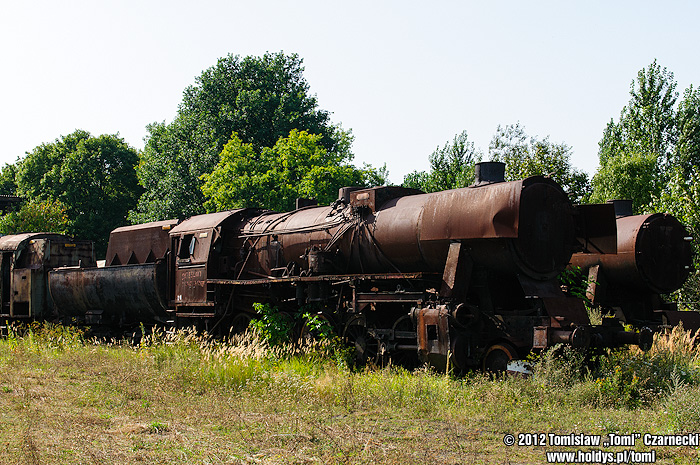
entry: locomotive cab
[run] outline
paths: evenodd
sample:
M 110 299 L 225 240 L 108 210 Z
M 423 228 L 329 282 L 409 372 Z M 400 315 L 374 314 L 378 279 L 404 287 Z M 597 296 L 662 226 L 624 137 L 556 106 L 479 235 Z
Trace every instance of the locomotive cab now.
M 248 209 L 240 209 L 195 216 L 184 221 L 170 231 L 171 248 L 174 252 L 170 294 L 169 293 L 170 306 L 173 310 L 177 319 L 211 319 L 222 311 L 216 306 L 225 304 L 217 294 L 215 280 L 229 277 L 235 273 L 236 265 L 241 254 L 238 227 L 241 221 L 252 212 L 257 214 L 258 210 Z

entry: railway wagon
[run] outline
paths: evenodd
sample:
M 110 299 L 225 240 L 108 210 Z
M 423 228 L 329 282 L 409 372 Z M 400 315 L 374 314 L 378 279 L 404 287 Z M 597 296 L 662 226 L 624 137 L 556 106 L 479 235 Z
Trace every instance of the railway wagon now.
M 167 294 L 169 274 L 169 231 L 178 224 L 178 220 L 162 221 L 118 228 L 111 232 L 104 266 L 87 266 L 55 268 L 49 272 L 49 286 L 52 303 L 62 317 L 92 325 L 110 326 L 115 328 L 128 329 L 141 323 L 167 325 L 171 323 Z
M 84 266 L 88 267 L 95 266 L 95 261 L 92 241 L 76 240 L 66 235 L 51 233 L 25 233 L 14 235 L 7 235 L 0 237 L 0 299 L 1 303 L 0 318 L 4 321 L 12 321 L 51 320 L 58 317 L 48 293 L 47 273 L 50 269 L 62 267 Z

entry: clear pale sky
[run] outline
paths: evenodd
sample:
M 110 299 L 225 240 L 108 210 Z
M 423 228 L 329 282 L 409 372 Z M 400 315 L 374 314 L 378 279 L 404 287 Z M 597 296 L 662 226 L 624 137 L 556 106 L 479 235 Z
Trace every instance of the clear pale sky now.
M 293 1 L 271 0 L 247 1 L 74 1 L 36 0 L 25 2 L 4 2 L 0 11 L 1 90 L 0 120 L 0 164 L 11 163 L 38 145 L 83 128 L 94 135 L 119 133 L 133 148 L 142 149 L 147 123 L 173 120 L 184 89 L 194 83 L 195 77 L 226 54 L 260 55 L 268 51 L 296 52 L 304 59 L 305 76 L 322 109 L 332 112 L 332 121 L 353 130 L 355 163 L 387 164 L 392 182 L 399 183 L 407 172 L 428 169 L 428 155 L 464 129 L 485 154 L 497 126 L 521 122 L 528 134 L 573 146 L 573 165 L 590 173 L 596 170 L 598 142 L 609 119 L 617 117 L 629 98 L 629 88 L 638 71 L 654 60 L 674 73 L 680 93 L 691 84 L 700 85 L 700 62 L 698 58 L 700 3 L 689 1 L 482 1 Z

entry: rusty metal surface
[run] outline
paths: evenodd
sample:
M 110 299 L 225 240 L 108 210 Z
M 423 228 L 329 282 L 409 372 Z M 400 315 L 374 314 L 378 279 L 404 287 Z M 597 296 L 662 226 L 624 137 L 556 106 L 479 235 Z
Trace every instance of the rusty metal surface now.
M 337 282 L 367 281 L 402 280 L 425 279 L 434 279 L 439 277 L 439 274 L 431 273 L 416 272 L 414 273 L 398 273 L 376 274 L 355 274 L 333 275 L 309 276 L 274 277 L 254 279 L 219 279 L 213 278 L 207 279 L 207 282 L 212 284 L 235 285 L 258 285 L 274 283 L 305 283 L 322 281 Z
M 49 288 L 51 297 L 59 314 L 64 317 L 81 317 L 87 314 L 99 314 L 103 323 L 124 324 L 124 323 L 165 321 L 167 317 L 166 309 L 167 305 L 165 293 L 167 276 L 165 262 L 143 264 L 114 266 L 101 268 L 62 268 L 49 272 Z
M 13 252 L 12 268 L 50 268 L 64 266 L 76 266 L 80 264 L 88 267 L 95 264 L 91 241 L 75 240 L 68 236 L 50 233 L 28 233 L 17 235 L 11 235 L 0 237 L 0 252 L 4 253 Z
M 191 217 L 183 221 L 171 230 L 171 235 L 175 235 L 184 233 L 188 233 L 215 228 L 228 219 L 245 210 L 246 209 L 237 209 L 214 213 L 199 215 Z
M 106 262 L 107 266 L 129 264 L 152 263 L 159 259 L 164 258 L 170 246 L 169 231 L 178 224 L 178 220 L 167 220 L 117 228 L 111 232 L 106 255 Z
M 544 301 L 545 308 L 551 319 L 551 326 L 557 328 L 568 328 L 572 326 L 581 326 L 590 325 L 590 320 L 586 309 L 581 299 L 566 297 L 546 297 L 542 299 Z
M 461 302 L 465 299 L 471 279 L 471 275 L 473 266 L 473 262 L 461 242 L 455 242 L 450 244 L 449 250 L 442 279 L 440 294 L 441 298 L 454 298 Z
M 523 273 L 537 279 L 548 279 L 556 275 L 566 266 L 572 250 L 573 238 L 573 216 L 568 198 L 557 184 L 545 178 L 535 177 L 524 181 L 501 183 L 432 193 L 406 195 L 389 199 L 375 211 L 336 206 L 312 208 L 286 213 L 269 213 L 251 218 L 244 223 L 241 237 L 246 242 L 241 246 L 249 254 L 243 261 L 242 278 L 273 274 L 272 270 L 293 266 L 298 273 L 309 268 L 308 253 L 313 246 L 332 257 L 328 273 L 401 273 L 421 271 L 443 272 L 451 241 L 462 241 L 475 263 L 506 272 Z M 354 191 L 351 197 L 357 201 L 357 195 L 374 191 Z
M 46 318 L 50 316 L 51 304 L 47 299 L 46 272 L 53 268 L 69 266 L 94 266 L 92 241 L 76 241 L 65 235 L 45 233 L 3 236 L 5 249 L 0 252 L 0 273 L 3 277 L 0 281 L 1 315 L 16 318 Z
M 420 358 L 424 361 L 428 361 L 435 366 L 444 367 L 447 362 L 447 356 L 451 349 L 449 315 L 449 309 L 441 305 L 434 308 L 422 308 L 417 313 L 417 324 L 416 328 L 418 337 L 418 350 Z
M 534 278 L 543 279 L 550 279 L 555 277 L 564 269 L 572 254 L 572 244 L 574 240 L 574 221 L 572 207 L 567 196 L 558 184 L 546 178 L 533 177 L 523 180 L 523 190 L 521 197 L 520 215 L 518 226 L 518 238 L 512 242 L 517 256 L 521 262 L 518 266 L 518 270 Z
M 700 330 L 700 313 L 695 311 L 683 311 L 661 310 L 656 313 L 661 314 L 665 325 L 676 326 L 680 323 L 683 323 L 683 328 L 694 332 Z
M 27 241 L 38 239 L 47 239 L 56 240 L 73 241 L 70 237 L 65 235 L 53 233 L 21 233 L 23 234 L 12 235 L 8 235 L 0 237 L 0 251 L 13 251 L 24 246 Z
M 171 245 L 173 249 L 173 258 L 174 268 L 171 272 L 171 283 L 173 287 L 170 291 L 169 298 L 175 307 L 213 305 L 212 297 L 208 293 L 207 278 L 228 278 L 236 259 L 242 253 L 236 248 L 231 249 L 231 242 L 236 240 L 238 233 L 237 223 L 242 219 L 241 213 L 261 213 L 256 209 L 238 209 L 191 217 L 173 228 L 170 232 Z M 226 233 L 221 232 L 228 227 Z M 225 246 L 227 252 L 222 252 Z
M 522 181 L 492 184 L 476 188 L 455 189 L 427 195 L 422 214 L 422 227 L 419 232 L 422 241 L 498 238 L 516 238 L 518 234 L 518 224 Z
M 692 251 L 690 243 L 684 239 L 688 234 L 684 226 L 672 215 L 658 213 L 617 218 L 617 254 L 574 254 L 570 264 L 586 269 L 599 264 L 607 280 L 614 285 L 632 287 L 657 293 L 667 293 L 678 289 L 688 276 L 692 262 Z
M 12 284 L 12 294 L 14 302 L 29 302 L 30 298 L 31 284 L 31 269 L 13 269 Z
M 354 191 L 349 194 L 350 203 L 354 208 L 366 207 L 373 211 L 381 208 L 387 201 L 397 198 L 411 195 L 422 194 L 424 193 L 417 189 L 407 188 L 396 186 L 382 186 Z
M 617 252 L 617 226 L 614 203 L 601 204 L 575 205 L 576 216 L 576 239 L 579 244 L 581 252 L 588 253 L 613 254 Z
M 203 264 L 198 266 L 182 267 L 178 267 L 175 272 L 175 305 L 192 305 L 207 302 L 207 269 Z

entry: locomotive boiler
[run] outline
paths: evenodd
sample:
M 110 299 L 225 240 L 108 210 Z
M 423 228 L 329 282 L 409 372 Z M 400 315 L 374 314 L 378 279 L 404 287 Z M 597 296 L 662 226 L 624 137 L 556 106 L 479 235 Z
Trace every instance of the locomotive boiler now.
M 632 215 L 631 201 L 614 200 L 610 202 L 616 211 L 617 254 L 575 253 L 571 260 L 571 265 L 578 267 L 586 274 L 588 283 L 587 296 L 594 304 L 604 307 L 615 314 L 615 318 L 631 325 L 655 327 L 661 325 L 675 326 L 681 321 L 686 329 L 700 330 L 700 312 L 678 311 L 676 304 L 665 301 L 663 296 L 681 288 L 692 269 L 692 239 L 685 228 L 674 216 L 663 213 Z

